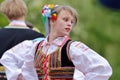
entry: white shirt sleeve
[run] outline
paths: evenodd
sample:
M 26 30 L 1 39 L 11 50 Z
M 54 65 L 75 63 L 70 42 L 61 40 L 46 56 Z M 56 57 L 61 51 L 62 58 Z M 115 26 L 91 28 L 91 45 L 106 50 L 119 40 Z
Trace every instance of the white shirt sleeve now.
M 18 75 L 22 75 L 23 76 L 25 80 L 38 80 L 37 74 L 35 69 L 34 66 L 33 60 L 34 62 L 35 44 L 34 45 L 33 41 L 30 41 L 26 40 L 12 48 L 6 51 L 0 60 L 1 63 L 5 68 L 7 79 L 8 80 L 17 80 L 18 76 Z
M 75 80 L 108 80 L 112 74 L 112 70 L 107 60 L 91 49 L 84 44 L 80 42 L 76 42 L 78 41 L 74 42 L 70 45 L 70 47 L 69 51 L 70 57 L 72 61 L 75 66 L 74 79 Z

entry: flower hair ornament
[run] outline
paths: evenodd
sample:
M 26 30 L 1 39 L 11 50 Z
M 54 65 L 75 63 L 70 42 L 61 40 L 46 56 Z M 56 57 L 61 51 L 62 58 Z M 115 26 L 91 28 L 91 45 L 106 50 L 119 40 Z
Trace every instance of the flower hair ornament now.
M 54 20 L 53 21 L 57 19 L 57 14 L 53 9 L 57 6 L 59 5 L 50 4 L 46 4 L 46 6 L 45 4 L 42 10 L 42 16 L 43 24 L 45 25 L 46 35 L 50 34 L 49 33 L 49 23 L 48 19 Z

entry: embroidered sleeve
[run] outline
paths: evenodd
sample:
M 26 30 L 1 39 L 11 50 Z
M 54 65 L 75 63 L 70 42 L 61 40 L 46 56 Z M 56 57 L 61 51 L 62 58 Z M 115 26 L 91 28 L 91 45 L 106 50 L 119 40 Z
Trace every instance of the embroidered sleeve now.
M 79 72 L 82 72 L 82 78 L 80 75 L 80 77 L 76 76 L 79 78 L 74 80 L 79 80 L 81 78 L 81 80 L 108 80 L 110 77 L 112 73 L 112 70 L 107 60 L 94 51 L 84 44 L 80 42 L 74 42 L 70 45 L 69 54 L 70 52 L 70 56 L 74 64 L 76 69 L 80 71 Z M 75 70 L 74 76 L 77 74 L 79 74 L 77 70 L 76 72 Z
M 34 48 L 34 45 L 32 41 L 23 41 L 23 42 L 10 49 L 6 51 L 0 60 L 0 61 L 5 68 L 6 73 L 7 77 L 8 80 L 17 80 L 18 76 L 21 75 L 26 79 L 24 80 L 37 80 L 36 71 L 35 72 L 33 63 L 34 57 L 34 53 L 32 51 L 34 50 L 33 46 Z

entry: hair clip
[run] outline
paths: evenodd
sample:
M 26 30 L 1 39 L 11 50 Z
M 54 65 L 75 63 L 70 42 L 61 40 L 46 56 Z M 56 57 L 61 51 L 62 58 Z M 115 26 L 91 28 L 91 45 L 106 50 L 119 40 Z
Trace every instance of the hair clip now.
M 51 20 L 53 20 L 53 21 L 57 19 L 57 13 L 53 13 L 51 16 Z
M 54 8 L 58 5 L 51 4 L 48 4 L 44 5 L 44 6 L 42 10 L 42 16 L 45 18 L 49 18 L 53 20 L 56 20 L 57 18 L 57 13 L 56 12 L 52 12 L 53 8 Z

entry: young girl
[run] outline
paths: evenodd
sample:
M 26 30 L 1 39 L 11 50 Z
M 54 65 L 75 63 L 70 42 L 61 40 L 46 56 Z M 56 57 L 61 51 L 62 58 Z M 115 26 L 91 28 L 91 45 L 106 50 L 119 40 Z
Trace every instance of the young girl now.
M 45 39 L 45 40 L 39 43 L 37 51 L 35 55 L 35 66 L 40 80 L 108 80 L 112 73 L 111 67 L 110 66 L 106 59 L 105 59 L 94 51 L 81 42 L 75 41 L 71 41 L 71 38 L 70 40 L 69 35 L 73 27 L 76 25 L 77 21 L 77 14 L 76 10 L 69 6 L 57 6 L 50 4 L 52 5 L 45 5 L 42 11 L 43 16 L 47 17 L 48 18 L 49 30 L 50 30 L 48 35 Z M 53 7 L 54 7 L 52 10 L 50 9 Z
M 5 52 L 5 53 L 1 59 L 1 63 L 5 66 L 8 76 L 7 75 L 8 80 L 15 80 L 17 79 L 19 75 L 22 75 L 23 76 L 25 80 L 38 80 L 39 77 L 39 80 L 108 80 L 110 77 L 112 73 L 112 70 L 107 60 L 88 47 L 83 43 L 78 41 L 73 41 L 69 38 L 69 34 L 74 26 L 76 25 L 77 21 L 77 12 L 72 7 L 68 6 L 61 6 L 49 5 L 45 5 L 42 11 L 43 17 L 43 18 L 47 19 L 45 21 L 46 28 L 46 29 L 50 31 L 46 32 L 48 33 L 47 37 L 44 40 L 40 41 L 25 41 L 9 50 Z M 14 68 L 14 71 L 11 70 Z M 14 75 L 12 74 L 9 73 L 14 73 Z M 37 70 L 37 75 L 36 73 Z M 34 65 L 33 63 L 34 61 Z M 34 67 L 35 65 L 35 69 Z M 17 75 L 16 73 L 17 71 Z M 38 79 L 37 77 L 38 75 Z

